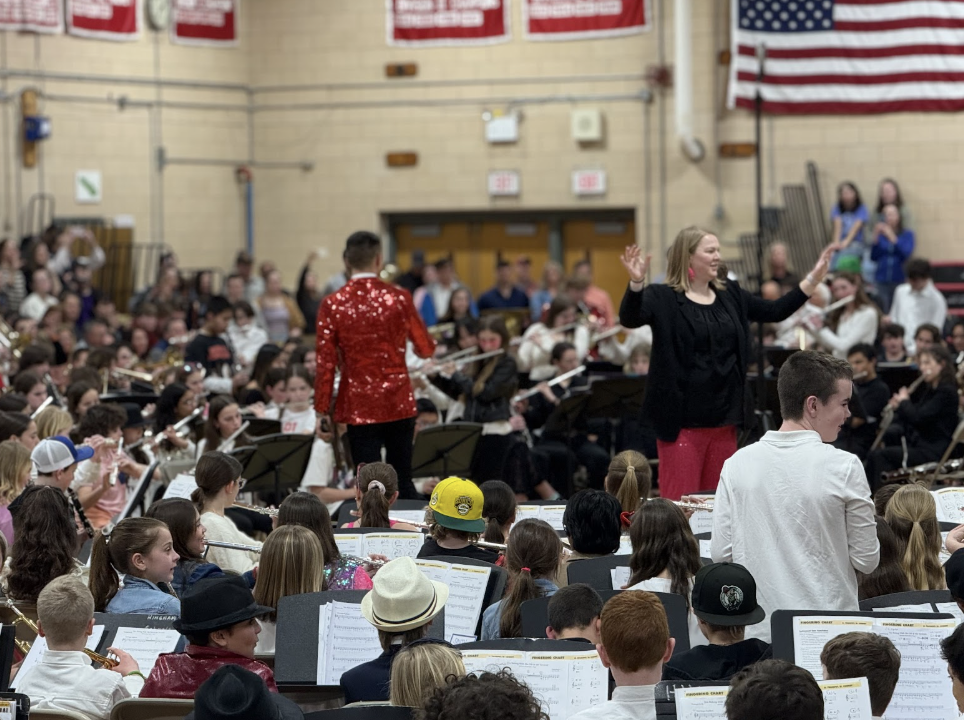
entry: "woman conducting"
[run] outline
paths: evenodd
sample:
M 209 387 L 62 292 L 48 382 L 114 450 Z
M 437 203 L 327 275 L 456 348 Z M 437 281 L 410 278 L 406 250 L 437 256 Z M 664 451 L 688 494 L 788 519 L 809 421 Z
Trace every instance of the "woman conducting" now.
M 749 322 L 780 322 L 802 306 L 826 275 L 835 244 L 825 249 L 809 274 L 792 290 L 776 301 L 766 301 L 742 289 L 735 281 L 718 279 L 721 246 L 715 234 L 693 226 L 682 229 L 669 250 L 665 285 L 644 285 L 651 257 L 643 258 L 638 246 L 627 247 L 621 259 L 631 278 L 619 311 L 620 323 L 627 329 L 649 324 L 654 334 L 644 411 L 653 421 L 657 436 L 661 496 L 677 501 L 682 495 L 716 488 L 723 464 L 737 449 L 737 426 L 743 422 L 745 378 L 749 359 Z

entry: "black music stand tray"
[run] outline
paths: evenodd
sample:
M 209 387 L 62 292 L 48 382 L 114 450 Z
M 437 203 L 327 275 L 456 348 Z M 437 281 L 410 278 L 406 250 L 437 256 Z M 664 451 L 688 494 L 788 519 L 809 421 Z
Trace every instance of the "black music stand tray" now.
M 448 424 L 433 426 L 419 432 L 414 442 L 412 458 L 412 478 L 437 477 L 444 478 L 454 475 L 465 477 L 469 476 L 475 450 L 482 433 L 482 423 L 455 422 Z
M 260 418 L 253 416 L 244 416 L 243 421 L 250 423 L 246 431 L 247 435 L 254 437 L 258 437 L 282 433 L 282 426 L 280 421 L 266 418 Z
M 638 415 L 642 410 L 647 381 L 647 377 L 618 377 L 599 380 L 591 383 L 590 388 L 592 401 L 586 410 L 588 417 L 593 418 L 620 419 L 628 415 Z
M 594 393 L 583 391 L 571 395 L 561 400 L 547 419 L 543 429 L 543 435 L 562 435 L 567 448 L 566 457 L 567 471 L 566 485 L 567 495 L 571 495 L 573 490 L 573 475 L 575 470 L 573 460 L 574 453 L 570 445 L 572 432 L 578 419 L 585 414 L 593 399 Z
M 260 492 L 274 490 L 276 499 L 281 497 L 281 487 L 299 487 L 307 469 L 315 436 L 303 434 L 277 434 L 254 439 L 251 445 L 244 448 L 245 452 L 250 447 L 255 449 L 242 463 L 242 475 L 246 480 L 245 491 Z

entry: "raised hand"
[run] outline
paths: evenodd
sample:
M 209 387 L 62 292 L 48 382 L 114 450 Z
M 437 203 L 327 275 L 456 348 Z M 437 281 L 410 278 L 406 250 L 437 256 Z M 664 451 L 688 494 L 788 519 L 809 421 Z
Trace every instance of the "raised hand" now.
M 828 245 L 822 252 L 812 270 L 810 274 L 815 284 L 819 284 L 825 277 L 829 271 L 831 258 L 834 253 L 841 249 L 841 245 L 835 242 Z
M 626 248 L 620 259 L 621 262 L 626 269 L 632 282 L 639 283 L 644 281 L 650 265 L 651 255 L 647 255 L 643 258 L 640 248 L 636 245 L 626 246 Z

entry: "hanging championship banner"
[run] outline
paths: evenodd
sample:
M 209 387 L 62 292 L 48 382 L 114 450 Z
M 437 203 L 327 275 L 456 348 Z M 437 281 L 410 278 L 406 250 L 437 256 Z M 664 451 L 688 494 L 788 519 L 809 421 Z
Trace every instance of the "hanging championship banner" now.
M 564 40 L 611 37 L 640 33 L 650 29 L 651 14 L 648 0 L 524 0 L 523 5 L 525 38 L 532 40 Z
M 240 0 L 172 0 L 172 9 L 171 38 L 174 43 L 186 45 L 220 46 L 218 47 L 232 46 L 238 44 L 237 23 Z
M 63 4 L 61 0 L 0 0 L 0 30 L 12 30 L 54 34 L 63 32 L 64 23 L 63 12 Z
M 415 46 L 438 45 L 474 45 L 506 42 L 509 38 L 508 0 L 386 0 L 387 40 L 389 45 Z
M 77 36 L 118 41 L 129 41 L 139 39 L 141 23 L 140 10 L 142 4 L 141 0 L 66 0 L 66 19 L 68 33 Z

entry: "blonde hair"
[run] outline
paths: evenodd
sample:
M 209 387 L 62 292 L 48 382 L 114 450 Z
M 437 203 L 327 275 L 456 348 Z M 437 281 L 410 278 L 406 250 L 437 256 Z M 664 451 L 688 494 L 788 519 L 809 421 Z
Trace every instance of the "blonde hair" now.
M 83 636 L 94 612 L 94 599 L 92 594 L 79 578 L 69 575 L 58 577 L 49 582 L 40 593 L 37 600 L 37 613 L 45 636 L 54 644 L 66 644 L 77 640 Z
M 648 460 L 642 453 L 632 450 L 627 450 L 617 454 L 610 463 L 604 486 L 605 490 L 616 497 L 620 504 L 623 512 L 632 513 L 636 512 L 643 498 L 648 498 L 652 485 L 652 472 Z
M 25 446 L 16 441 L 8 440 L 0 442 L 0 502 L 8 504 L 18 497 L 23 490 L 20 481 L 24 474 L 31 469 L 31 460 L 30 453 Z
M 65 435 L 73 426 L 73 420 L 69 412 L 60 408 L 53 406 L 48 406 L 37 415 L 35 419 L 38 435 L 41 440 L 47 438 L 57 435 Z
M 679 232 L 667 253 L 667 266 L 665 282 L 676 291 L 684 293 L 690 289 L 689 270 L 689 261 L 703 238 L 714 233 L 696 226 L 688 226 Z M 717 290 L 725 290 L 725 283 L 717 278 L 710 283 Z
M 936 513 L 936 503 L 930 492 L 921 485 L 912 484 L 900 488 L 893 496 L 887 505 L 884 518 L 892 528 L 902 547 L 901 564 L 909 582 L 911 590 L 934 590 L 947 588 L 944 573 L 939 561 L 939 554 L 942 541 Z
M 307 528 L 297 525 L 283 525 L 269 534 L 263 546 L 256 584 L 252 594 L 258 604 L 274 608 L 276 611 L 265 616 L 269 621 L 276 621 L 278 603 L 282 597 L 320 591 L 324 574 L 324 559 L 321 544 L 316 534 Z
M 464 677 L 466 673 L 460 652 L 455 648 L 438 643 L 426 643 L 405 647 L 399 651 L 392 662 L 390 683 L 390 704 L 395 706 L 410 707 L 421 707 L 424 701 L 433 694 L 436 689 L 443 687 L 453 678 L 458 679 Z

